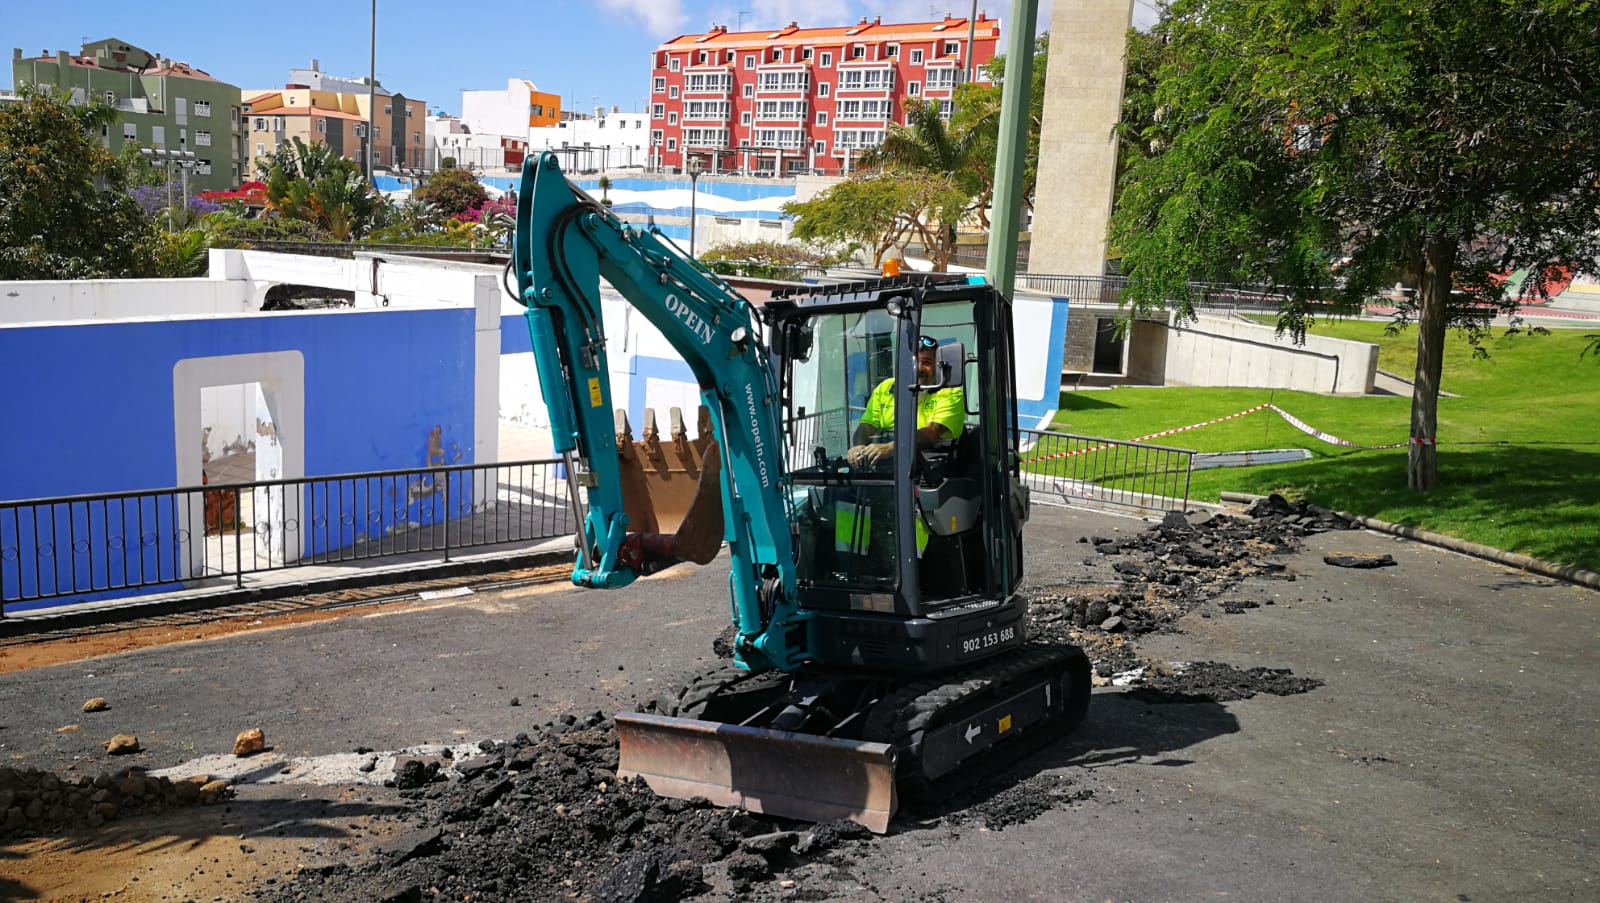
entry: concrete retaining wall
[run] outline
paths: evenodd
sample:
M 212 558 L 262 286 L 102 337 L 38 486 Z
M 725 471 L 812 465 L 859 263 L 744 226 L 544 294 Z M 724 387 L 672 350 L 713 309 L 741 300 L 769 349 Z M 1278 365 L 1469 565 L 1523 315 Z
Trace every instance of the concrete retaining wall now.
M 1197 320 L 1169 326 L 1165 363 L 1165 385 L 1281 388 L 1332 394 L 1364 394 L 1372 392 L 1377 369 L 1378 346 L 1372 344 L 1308 335 L 1304 345 L 1295 345 L 1287 335 L 1279 337 L 1272 327 L 1217 317 L 1202 316 Z

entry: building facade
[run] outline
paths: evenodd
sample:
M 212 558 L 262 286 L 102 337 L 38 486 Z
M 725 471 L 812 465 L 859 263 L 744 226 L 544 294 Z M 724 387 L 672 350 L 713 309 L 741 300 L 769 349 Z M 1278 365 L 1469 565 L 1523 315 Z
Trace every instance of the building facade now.
M 84 44 L 77 56 L 64 51 L 29 58 L 19 48 L 13 50 L 13 84 L 68 90 L 74 103 L 100 100 L 117 109 L 120 119 L 101 134 L 109 150 L 116 154 L 128 140 L 156 152 L 156 165 L 171 164 L 174 179 L 185 178 L 192 193 L 236 189 L 244 173 L 241 89 L 218 80 L 186 62 L 174 61 L 113 38 Z
M 570 172 L 601 171 L 611 169 L 644 169 L 649 161 L 649 113 L 623 113 L 614 105 L 608 113 L 603 107 L 597 108 L 593 117 L 570 117 L 551 127 L 529 129 L 528 150 L 535 154 L 548 150 L 560 155 L 563 168 Z
M 369 89 L 364 80 L 307 77 L 304 82 L 290 81 L 284 88 L 246 91 L 243 100 L 245 124 L 247 171 L 254 176 L 260 162 L 271 157 L 277 148 L 297 137 L 307 144 L 326 144 L 342 156 L 360 162 L 367 140 L 369 97 L 378 107 L 371 147 L 373 171 L 421 170 L 427 166 L 428 157 L 425 136 L 426 104 L 374 85 Z M 323 76 L 315 59 L 310 70 L 292 70 L 292 75 Z
M 561 119 L 560 99 L 558 95 L 540 91 L 533 83 L 523 79 L 508 79 L 505 90 L 478 90 L 462 92 L 462 111 L 460 119 L 468 132 L 477 135 L 494 135 L 510 137 L 526 141 L 529 129 L 555 126 Z
M 793 22 L 776 31 L 732 32 L 720 25 L 706 33 L 680 36 L 659 46 L 651 60 L 650 123 L 651 165 L 677 171 L 697 162 L 706 171 L 769 175 L 809 172 L 833 175 L 849 173 L 855 153 L 881 143 L 890 123 L 905 124 L 905 98 L 940 100 L 947 118 L 957 84 L 983 76 L 979 68 L 995 56 L 1001 24 L 982 13 L 970 20 L 947 15 L 942 21 L 898 24 L 864 19 L 852 27 L 800 28 Z
M 469 129 L 460 118 L 441 113 L 436 113 L 427 117 L 425 134 L 427 139 L 427 162 L 424 168 L 430 171 L 440 168 L 444 160 L 449 159 L 457 167 L 491 175 L 503 175 L 519 171 L 528 150 L 527 137 L 511 137 L 499 134 L 478 134 Z

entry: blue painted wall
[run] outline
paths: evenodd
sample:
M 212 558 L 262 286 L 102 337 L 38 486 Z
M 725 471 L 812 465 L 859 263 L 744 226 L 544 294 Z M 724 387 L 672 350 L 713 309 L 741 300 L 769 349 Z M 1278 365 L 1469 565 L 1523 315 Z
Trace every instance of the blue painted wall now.
M 173 367 L 183 359 L 298 350 L 305 361 L 305 472 L 307 476 L 428 466 L 430 432 L 438 426 L 446 464 L 474 461 L 473 311 L 443 310 L 320 313 L 97 324 L 0 327 L 0 362 L 19 379 L 14 391 L 0 394 L 0 422 L 17 427 L 0 447 L 0 501 L 169 488 L 176 483 L 178 451 L 174 448 Z M 18 599 L 74 583 L 91 597 L 95 588 L 140 583 L 158 585 L 177 577 L 176 564 L 155 558 L 156 537 L 166 549 L 177 529 L 170 500 L 86 510 L 83 506 L 42 508 L 36 523 L 29 510 L 0 510 L 0 600 Z M 347 546 L 364 532 L 388 530 L 402 519 L 429 523 L 430 500 L 408 498 L 403 505 L 369 504 L 350 490 L 343 498 L 307 489 L 303 504 L 302 555 Z M 86 546 L 84 537 L 109 532 L 123 538 L 121 549 Z M 376 510 L 365 525 L 341 512 Z M 317 534 L 310 521 L 323 516 L 325 529 Z M 147 553 L 134 553 L 133 545 L 150 545 Z

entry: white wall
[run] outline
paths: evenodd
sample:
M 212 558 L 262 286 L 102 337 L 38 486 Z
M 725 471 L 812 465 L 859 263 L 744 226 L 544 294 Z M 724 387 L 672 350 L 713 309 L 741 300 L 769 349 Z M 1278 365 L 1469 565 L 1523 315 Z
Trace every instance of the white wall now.
M 461 121 L 473 134 L 520 137 L 528 131 L 530 96 L 530 85 L 522 79 L 508 79 L 505 90 L 485 90 L 463 91 Z
M 0 283 L 0 323 L 11 324 L 217 314 L 247 313 L 257 309 L 245 285 L 221 279 L 140 279 L 61 281 L 11 281 Z
M 647 113 L 619 113 L 606 114 L 594 120 L 571 120 L 557 127 L 526 128 L 530 154 L 567 147 L 581 147 L 586 144 L 594 148 L 591 152 L 562 156 L 562 167 L 570 172 L 607 168 L 614 169 L 631 166 L 646 167 L 649 161 L 649 121 Z
M 1376 374 L 1378 345 L 1309 335 L 1303 346 L 1295 345 L 1289 336 L 1278 337 L 1273 327 L 1220 317 L 1202 316 L 1198 320 L 1170 326 L 1165 365 L 1165 382 L 1170 385 L 1284 388 L 1313 392 L 1343 394 L 1365 394 L 1372 391 Z
M 254 451 L 257 432 L 257 396 L 261 389 L 254 383 L 238 385 L 204 386 L 200 391 L 202 441 L 204 445 L 204 459 L 209 461 L 229 455 Z

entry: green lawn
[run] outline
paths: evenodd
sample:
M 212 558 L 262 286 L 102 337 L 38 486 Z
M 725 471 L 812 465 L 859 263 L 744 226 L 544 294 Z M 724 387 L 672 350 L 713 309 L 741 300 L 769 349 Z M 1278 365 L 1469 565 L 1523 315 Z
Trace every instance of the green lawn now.
M 1503 336 L 1485 343 L 1490 357 L 1477 360 L 1464 340 L 1452 335 L 1448 341 L 1442 388 L 1458 396 L 1439 399 L 1439 489 L 1425 494 L 1406 489 L 1406 449 L 1358 451 L 1315 440 L 1268 410 L 1151 442 L 1203 451 L 1310 448 L 1313 459 L 1293 464 L 1196 471 L 1190 496 L 1214 502 L 1221 491 L 1276 492 L 1332 508 L 1363 514 L 1561 563 L 1600 571 L 1600 368 L 1593 358 L 1578 361 L 1589 330 L 1558 330 L 1544 336 Z M 1274 403 L 1314 428 L 1367 446 L 1403 442 L 1408 436 L 1410 396 L 1331 397 L 1284 390 L 1216 388 L 1167 388 L 1064 392 L 1054 428 L 1075 434 L 1127 439 L 1236 413 L 1264 402 Z M 1380 344 L 1380 369 L 1410 377 L 1414 364 L 1415 330 L 1393 338 L 1384 335 L 1382 322 L 1337 321 L 1317 325 L 1312 332 Z

